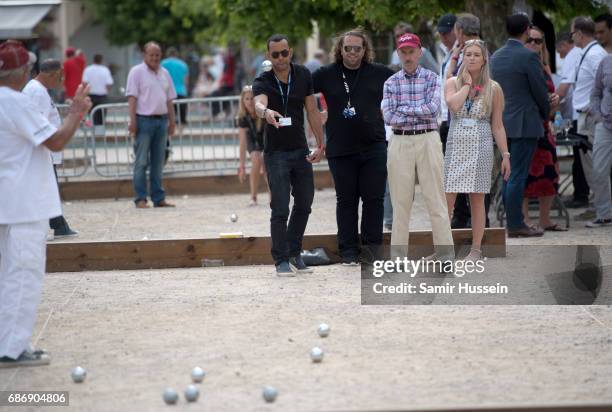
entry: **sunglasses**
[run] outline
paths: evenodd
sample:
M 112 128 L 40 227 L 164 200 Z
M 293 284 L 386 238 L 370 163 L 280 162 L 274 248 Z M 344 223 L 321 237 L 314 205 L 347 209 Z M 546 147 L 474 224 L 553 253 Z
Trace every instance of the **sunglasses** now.
M 350 46 L 346 45 L 344 47 L 343 46 L 344 52 L 348 53 L 352 51 L 356 53 L 358 53 L 362 51 L 363 47 L 361 46 Z
M 465 41 L 464 46 L 470 46 L 476 44 L 481 46 L 485 46 L 486 44 L 483 40 L 477 39 L 471 39 L 473 40 L 469 40 Z
M 527 43 L 534 43 L 538 45 L 539 45 L 543 44 L 544 40 L 541 38 L 528 38 Z
M 285 49 L 279 52 L 275 51 L 276 52 L 271 52 L 270 54 L 273 59 L 278 59 L 280 55 L 281 56 L 284 57 L 288 57 L 290 52 L 288 49 Z

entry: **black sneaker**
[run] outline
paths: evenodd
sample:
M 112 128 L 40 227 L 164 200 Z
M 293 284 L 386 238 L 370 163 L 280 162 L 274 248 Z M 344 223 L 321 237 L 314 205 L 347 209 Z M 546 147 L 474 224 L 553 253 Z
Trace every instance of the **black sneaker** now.
M 597 228 L 612 225 L 612 219 L 597 219 L 590 222 L 586 223 L 586 227 L 591 228 Z
M 342 265 L 347 266 L 359 266 L 359 258 L 356 256 L 345 256 L 343 257 L 342 258 Z
M 5 356 L 0 358 L 0 369 L 5 368 L 11 368 L 29 366 L 36 366 L 47 365 L 50 363 L 51 359 L 50 355 L 44 350 L 26 350 L 16 359 L 10 358 Z

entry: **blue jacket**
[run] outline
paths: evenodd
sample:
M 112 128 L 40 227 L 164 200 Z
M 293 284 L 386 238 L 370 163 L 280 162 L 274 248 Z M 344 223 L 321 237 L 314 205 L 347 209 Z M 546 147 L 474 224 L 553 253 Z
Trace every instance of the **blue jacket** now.
M 506 132 L 507 138 L 538 138 L 544 136 L 543 120 L 548 118 L 550 110 L 550 105 L 545 75 L 538 54 L 524 47 L 522 43 L 515 39 L 509 39 L 504 46 L 495 52 L 491 58 L 491 77 L 499 83 L 504 93 L 505 103 L 503 115 L 503 121 Z

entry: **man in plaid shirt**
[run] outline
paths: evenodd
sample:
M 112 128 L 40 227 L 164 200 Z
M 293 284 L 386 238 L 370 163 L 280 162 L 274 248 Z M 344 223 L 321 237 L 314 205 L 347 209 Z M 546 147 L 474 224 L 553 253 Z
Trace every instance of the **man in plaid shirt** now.
M 443 161 L 442 146 L 438 130 L 437 119 L 440 103 L 440 88 L 437 74 L 418 65 L 421 54 L 421 41 L 415 34 L 406 33 L 398 39 L 397 49 L 403 68 L 385 82 L 381 106 L 385 122 L 393 131 L 393 136 L 390 142 L 387 165 L 389 186 L 393 210 L 393 224 L 391 242 L 391 257 L 407 256 L 408 250 L 410 216 L 414 195 L 414 189 L 417 174 L 420 183 L 432 224 L 433 238 L 437 256 L 454 258 L 454 252 L 452 235 L 443 186 Z

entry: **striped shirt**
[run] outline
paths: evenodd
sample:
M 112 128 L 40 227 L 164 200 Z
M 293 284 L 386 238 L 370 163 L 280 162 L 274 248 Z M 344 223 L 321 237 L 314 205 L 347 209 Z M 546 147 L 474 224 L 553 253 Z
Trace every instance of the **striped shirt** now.
M 384 85 L 381 107 L 385 123 L 394 129 L 411 130 L 417 130 L 438 129 L 437 118 L 440 106 L 440 87 L 437 74 L 418 65 L 416 72 L 409 74 L 402 69 L 387 80 Z

